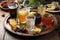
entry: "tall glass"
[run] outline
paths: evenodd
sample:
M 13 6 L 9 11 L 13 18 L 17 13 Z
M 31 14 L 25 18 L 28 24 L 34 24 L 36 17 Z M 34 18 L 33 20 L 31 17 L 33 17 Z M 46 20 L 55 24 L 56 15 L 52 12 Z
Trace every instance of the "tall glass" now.
M 29 31 L 33 31 L 33 30 L 35 26 L 35 16 L 31 17 L 27 16 L 27 27 Z
M 20 10 L 19 8 L 18 13 L 18 18 L 20 23 L 26 23 L 26 20 L 27 14 L 26 10 Z
M 18 3 L 17 4 L 16 0 L 6 0 L 7 2 L 10 14 L 11 19 L 12 18 L 16 18 L 17 17 L 17 13 Z
M 52 23 L 53 17 L 49 17 L 45 15 L 52 15 L 50 14 L 45 14 L 42 18 L 42 23 L 48 28 L 52 27 Z
M 44 15 L 46 12 L 46 8 L 44 6 L 40 6 L 39 8 L 38 6 L 38 13 L 41 13 L 39 14 Z

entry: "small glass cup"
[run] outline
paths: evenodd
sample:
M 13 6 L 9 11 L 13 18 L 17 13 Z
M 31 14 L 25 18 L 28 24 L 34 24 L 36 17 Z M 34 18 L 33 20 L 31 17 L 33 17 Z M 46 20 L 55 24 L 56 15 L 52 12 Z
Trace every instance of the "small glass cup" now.
M 16 0 L 5 0 L 7 3 L 9 10 L 11 19 L 12 18 L 16 18 L 17 17 L 17 13 L 18 3 L 17 4 Z
M 27 11 L 24 9 L 18 9 L 18 18 L 20 23 L 26 23 Z
M 32 31 L 34 29 L 35 23 L 35 16 L 31 17 L 27 16 L 27 26 L 28 30 Z
M 44 6 L 40 6 L 39 8 L 38 6 L 38 13 L 41 13 L 39 14 L 44 15 L 46 12 L 46 8 Z
M 52 27 L 52 24 L 53 18 L 51 14 L 46 14 L 43 16 L 42 17 L 42 22 L 45 26 L 46 25 L 47 28 Z M 51 15 L 49 16 L 45 16 L 47 15 Z
M 39 27 L 39 25 L 41 22 L 41 16 L 38 12 L 36 15 L 35 13 L 35 26 Z

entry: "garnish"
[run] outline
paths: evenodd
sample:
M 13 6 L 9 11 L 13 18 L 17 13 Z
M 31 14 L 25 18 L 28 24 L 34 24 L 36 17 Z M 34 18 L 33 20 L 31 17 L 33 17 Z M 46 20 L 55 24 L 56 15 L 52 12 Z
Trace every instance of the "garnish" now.
M 26 26 L 25 24 L 24 24 L 20 24 L 20 27 L 23 31 Z
M 41 29 L 39 28 L 35 28 L 33 31 L 36 33 L 40 33 L 41 31 Z
M 52 14 L 48 14 L 48 17 L 52 17 Z
M 15 30 L 17 26 L 17 21 L 14 19 L 10 19 L 9 22 L 11 26 L 12 29 Z
M 43 31 L 45 31 L 46 27 L 47 26 L 43 25 L 39 28 Z
M 35 7 L 36 7 L 40 6 L 41 2 L 40 4 L 40 0 L 29 0 L 29 2 L 28 6 Z

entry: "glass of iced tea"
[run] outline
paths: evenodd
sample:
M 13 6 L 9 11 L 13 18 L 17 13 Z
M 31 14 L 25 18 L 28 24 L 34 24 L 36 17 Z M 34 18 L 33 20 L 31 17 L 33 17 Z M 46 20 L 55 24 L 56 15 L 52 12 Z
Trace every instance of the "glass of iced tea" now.
M 42 17 L 42 21 L 43 25 L 44 25 L 48 28 L 51 28 L 52 27 L 53 17 L 51 14 L 46 14 Z
M 17 13 L 18 3 L 17 4 L 16 0 L 5 0 L 7 3 L 10 14 L 11 19 L 12 18 L 16 18 L 17 17 Z
M 20 23 L 26 23 L 26 20 L 27 14 L 26 10 L 18 10 L 18 18 Z

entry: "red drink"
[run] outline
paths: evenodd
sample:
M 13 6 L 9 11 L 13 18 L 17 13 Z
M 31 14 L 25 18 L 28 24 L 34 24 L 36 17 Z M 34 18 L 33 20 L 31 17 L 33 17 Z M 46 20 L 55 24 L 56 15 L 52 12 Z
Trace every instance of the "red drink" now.
M 42 21 L 43 25 L 44 25 L 48 28 L 52 27 L 52 22 L 53 18 L 52 17 L 48 17 L 48 15 L 42 17 Z

